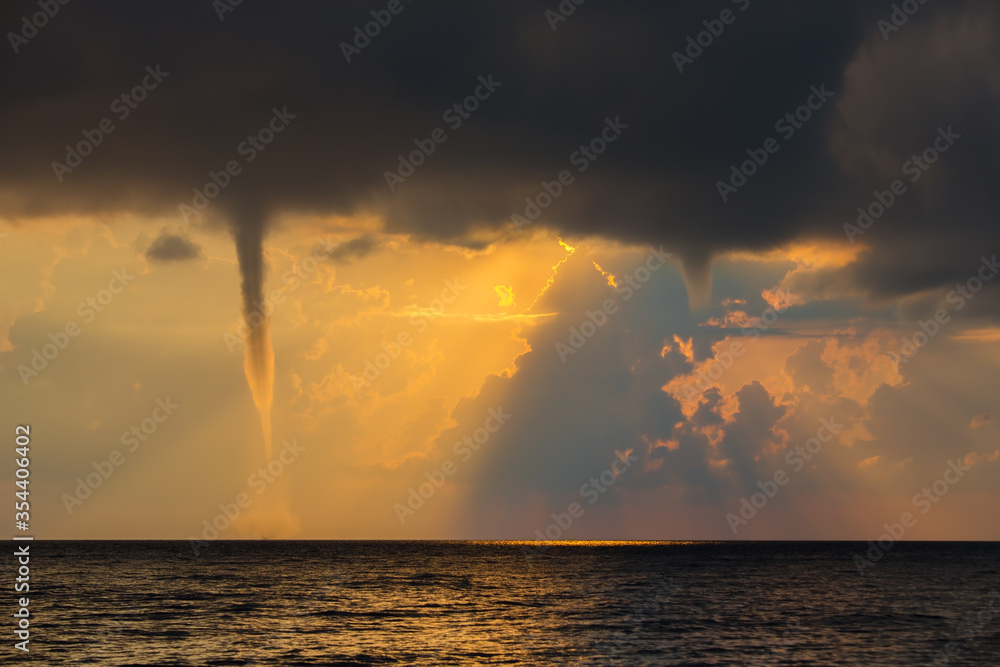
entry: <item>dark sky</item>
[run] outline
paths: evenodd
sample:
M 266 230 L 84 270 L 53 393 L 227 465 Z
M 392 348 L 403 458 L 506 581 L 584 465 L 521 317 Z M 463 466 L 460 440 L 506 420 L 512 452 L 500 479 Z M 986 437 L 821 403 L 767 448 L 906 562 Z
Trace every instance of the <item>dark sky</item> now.
M 0 126 L 6 136 L 0 164 L 0 206 L 6 218 L 23 219 L 55 213 L 131 212 L 172 216 L 215 171 L 235 159 L 244 166 L 205 217 L 266 219 L 282 212 L 350 213 L 368 210 L 385 216 L 388 230 L 471 245 L 471 229 L 509 229 L 512 215 L 571 163 L 572 152 L 599 135 L 609 117 L 629 126 L 537 221 L 568 234 L 588 234 L 676 248 L 691 272 L 713 254 L 735 248 L 767 248 L 804 237 L 846 241 L 844 227 L 899 177 L 908 189 L 859 241 L 872 248 L 846 276 L 876 299 L 908 295 L 964 279 L 1000 246 L 996 225 L 1000 14 L 988 1 L 929 2 L 885 39 L 877 23 L 893 11 L 885 2 L 585 2 L 553 30 L 545 13 L 558 3 L 402 1 L 402 10 L 348 63 L 341 48 L 384 2 L 244 2 L 221 18 L 209 2 L 70 2 L 14 52 L 9 34 L 0 68 Z M 410 178 L 390 192 L 384 174 L 438 127 L 449 137 Z M 116 127 L 74 171 L 57 180 L 52 164 L 107 117 Z M 739 191 L 722 200 L 716 183 L 773 137 L 779 147 Z M 949 127 L 962 137 L 914 183 L 900 170 Z M 237 147 L 269 122 L 275 107 L 296 116 L 251 164 Z M 475 91 L 480 75 L 502 83 L 457 130 L 444 121 L 443 112 Z M 731 21 L 680 73 L 673 56 L 726 9 Z M 170 73 L 122 120 L 111 103 L 145 78 L 147 66 Z M 834 94 L 791 134 L 775 123 L 807 101 L 814 85 Z M 5 31 L 21 31 L 22 16 L 39 11 L 35 2 L 11 2 L 0 16 Z M 993 309 L 996 302 L 981 298 L 975 307 Z

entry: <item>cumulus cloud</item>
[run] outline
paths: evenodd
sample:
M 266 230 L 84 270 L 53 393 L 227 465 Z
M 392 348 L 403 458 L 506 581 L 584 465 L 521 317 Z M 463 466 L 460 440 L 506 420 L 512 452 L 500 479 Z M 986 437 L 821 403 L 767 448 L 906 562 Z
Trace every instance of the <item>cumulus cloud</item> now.
M 378 265 L 381 235 L 365 234 L 334 249 L 339 285 L 330 277 L 310 303 L 286 307 L 297 327 L 323 329 L 311 349 L 293 349 L 282 363 L 299 365 L 294 381 L 297 417 L 342 410 L 330 430 L 339 456 L 402 458 L 441 452 L 480 426 L 489 410 L 501 407 L 512 416 L 457 482 L 472 527 L 494 507 L 567 502 L 620 451 L 640 459 L 602 503 L 641 493 L 705 505 L 733 500 L 782 466 L 787 451 L 814 436 L 822 418 L 846 425 L 787 494 L 862 485 L 857 472 L 895 471 L 880 483 L 902 492 L 939 468 L 940 458 L 976 451 L 989 463 L 992 427 L 976 415 L 996 414 L 995 387 L 973 376 L 943 392 L 928 367 L 993 369 L 990 356 L 962 357 L 943 334 L 900 372 L 887 355 L 900 343 L 878 325 L 934 310 L 944 292 L 1000 249 L 995 220 L 1000 198 L 992 178 L 998 150 L 1000 12 L 980 0 L 928 4 L 887 42 L 874 26 L 887 8 L 859 0 L 836 3 L 756 3 L 681 75 L 671 58 L 709 17 L 701 3 L 588 2 L 553 33 L 535 2 L 411 4 L 348 65 L 339 47 L 371 14 L 361 0 L 302 3 L 297 10 L 244 3 L 220 24 L 210 4 L 192 0 L 124 5 L 94 0 L 86 11 L 60 14 L 1 77 L 0 124 L 15 128 L 0 159 L 0 208 L 15 225 L 30 226 L 55 216 L 122 214 L 182 220 L 178 207 L 219 188 L 192 225 L 229 227 L 236 241 L 246 310 L 263 295 L 267 263 L 262 244 L 279 219 L 359 216 L 376 220 L 394 237 L 485 250 L 496 240 L 512 242 L 511 217 L 568 168 L 611 118 L 629 127 L 586 166 L 533 224 L 569 238 L 610 240 L 628 248 L 649 244 L 676 253 L 681 273 L 666 268 L 626 303 L 581 250 L 556 267 L 554 280 L 526 312 L 509 313 L 527 323 L 513 335 L 518 349 L 484 375 L 481 364 L 464 399 L 422 396 L 433 419 L 364 439 L 358 421 L 399 419 L 393 400 L 411 402 L 448 363 L 463 366 L 486 351 L 471 344 L 455 362 L 456 328 L 400 355 L 373 391 L 372 409 L 350 384 L 378 348 L 394 307 L 410 298 L 365 275 L 365 258 Z M 843 228 L 948 126 L 963 136 L 846 253 L 813 262 L 824 250 L 848 244 Z M 776 300 L 778 286 L 797 297 L 748 354 L 758 366 L 730 371 L 690 401 L 678 393 Z M 776 131 L 774 123 L 803 104 L 815 85 L 834 93 L 725 203 L 716 185 Z M 60 324 L 29 303 L 10 334 L 19 356 Z M 392 192 L 384 176 L 440 126 L 449 138 Z M 168 227 L 146 251 L 150 262 L 197 258 L 201 248 Z M 556 350 L 609 297 L 621 310 L 564 360 Z M 756 255 L 806 240 L 812 243 L 811 259 L 788 255 L 787 265 L 732 268 L 726 258 Z M 127 117 L 116 116 L 110 104 L 143 79 L 148 65 L 170 73 Z M 116 128 L 60 180 L 53 170 L 107 116 Z M 457 128 L 442 113 L 473 93 L 481 75 L 501 83 Z M 955 318 L 1000 314 L 995 280 Z M 249 160 L 241 148 L 278 113 L 290 122 Z M 600 266 L 620 277 L 643 258 L 628 249 Z M 383 452 L 404 433 L 414 438 L 413 453 Z M 512 283 L 518 276 L 490 275 L 489 301 L 497 303 L 493 285 Z M 233 276 L 203 267 L 222 293 Z M 63 373 L 54 369 L 38 386 L 62 387 Z M 66 298 L 67 312 L 88 294 Z M 951 400 L 943 415 L 928 407 Z M 220 175 L 236 159 L 240 172 Z M 7 365 L 5 382 L 20 381 Z

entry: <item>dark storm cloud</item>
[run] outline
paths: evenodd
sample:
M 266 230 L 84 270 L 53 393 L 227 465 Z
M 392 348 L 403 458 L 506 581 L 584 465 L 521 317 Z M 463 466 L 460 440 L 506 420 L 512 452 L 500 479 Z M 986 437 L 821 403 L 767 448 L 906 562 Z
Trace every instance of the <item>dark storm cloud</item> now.
M 891 183 L 901 165 L 932 142 L 938 127 L 953 126 L 964 138 L 860 239 L 875 249 L 854 269 L 850 279 L 880 297 L 934 288 L 963 276 L 978 253 L 1000 251 L 994 218 L 1000 195 L 989 179 L 998 151 L 998 11 L 978 1 L 926 4 L 886 41 L 875 25 L 892 11 L 885 2 L 676 3 L 588 1 L 553 31 L 543 12 L 558 3 L 403 2 L 403 10 L 347 64 L 341 45 L 385 3 L 303 2 L 277 7 L 243 2 L 221 22 L 210 2 L 181 1 L 124 5 L 101 1 L 63 8 L 30 42 L 4 57 L 0 82 L 8 93 L 0 104 L 0 122 L 7 132 L 0 166 L 0 208 L 7 217 L 121 210 L 172 215 L 234 160 L 240 168 L 206 209 L 205 218 L 220 218 L 259 237 L 259 220 L 281 212 L 381 212 L 392 230 L 459 242 L 471 227 L 504 225 L 565 168 L 576 176 L 538 222 L 566 232 L 666 245 L 680 251 L 691 276 L 716 252 L 732 248 L 763 248 L 808 235 L 846 241 L 843 225 Z M 781 147 L 724 203 L 716 184 L 770 137 Z M 570 155 L 601 132 L 606 118 L 618 118 L 629 127 L 584 173 L 576 173 Z M 448 138 L 391 193 L 384 175 L 440 127 Z M 727 8 L 735 18 L 680 74 L 672 56 Z M 106 118 L 115 128 L 59 182 L 52 166 Z M 492 75 L 501 85 L 456 129 L 442 117 L 445 111 L 476 91 L 480 78 Z M 774 125 L 823 87 L 834 94 L 792 136 Z M 251 160 L 239 147 L 267 126 L 275 107 L 296 118 Z M 167 74 L 125 118 L 121 99 L 159 65 Z M 13 31 L 35 3 L 9 3 L 0 24 Z
M 374 252 L 380 246 L 378 241 L 373 235 L 366 235 L 351 240 L 345 243 L 338 245 L 329 255 L 329 260 L 338 263 L 348 263 L 354 260 L 362 258 Z
M 180 235 L 169 233 L 165 228 L 146 250 L 146 256 L 150 261 L 165 262 L 180 261 L 194 259 L 201 255 L 201 247 Z

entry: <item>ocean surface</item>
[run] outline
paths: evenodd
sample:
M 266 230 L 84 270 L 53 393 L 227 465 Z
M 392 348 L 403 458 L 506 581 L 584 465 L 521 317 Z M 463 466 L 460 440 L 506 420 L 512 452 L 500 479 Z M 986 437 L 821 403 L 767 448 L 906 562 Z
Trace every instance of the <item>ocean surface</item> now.
M 854 556 L 865 557 L 867 543 L 591 543 L 554 545 L 537 553 L 535 544 L 489 542 L 213 542 L 196 556 L 189 542 L 37 542 L 32 543 L 30 662 L 14 649 L 11 628 L 0 664 L 71 665 L 474 665 L 1000 665 L 1000 543 L 898 543 L 860 575 Z M 11 557 L 1 564 L 12 581 Z

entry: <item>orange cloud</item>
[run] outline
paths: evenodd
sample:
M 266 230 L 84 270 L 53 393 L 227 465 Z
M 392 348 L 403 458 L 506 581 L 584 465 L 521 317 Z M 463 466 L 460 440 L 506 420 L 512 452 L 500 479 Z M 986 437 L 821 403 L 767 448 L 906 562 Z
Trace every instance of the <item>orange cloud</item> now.
M 970 429 L 977 429 L 992 423 L 996 423 L 996 415 L 992 413 L 984 413 L 973 417 L 969 425 Z
M 499 298 L 499 303 L 497 304 L 501 307 L 506 307 L 514 304 L 513 287 L 508 285 L 497 285 L 493 288 Z
M 993 328 L 971 329 L 951 337 L 958 340 L 968 340 L 980 342 L 995 342 L 1000 341 L 1000 328 L 995 327 Z
M 991 453 L 985 453 L 973 452 L 966 454 L 963 459 L 963 463 L 968 466 L 973 466 L 984 463 L 996 462 L 996 461 L 1000 460 L 1000 448 Z
M 856 465 L 860 468 L 868 467 L 874 465 L 880 461 L 882 457 L 880 455 L 876 455 L 863 460 Z

